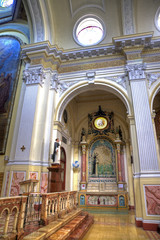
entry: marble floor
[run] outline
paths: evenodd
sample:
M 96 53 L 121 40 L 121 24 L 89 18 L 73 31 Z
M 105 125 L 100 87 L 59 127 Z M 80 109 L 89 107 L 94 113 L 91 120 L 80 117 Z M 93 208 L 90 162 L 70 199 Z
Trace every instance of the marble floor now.
M 160 240 L 160 236 L 157 232 L 149 231 L 145 231 L 141 228 L 137 228 L 135 225 L 135 218 L 134 211 L 125 212 L 123 213 L 117 212 L 104 213 L 106 214 L 93 212 L 91 210 L 90 214 L 94 216 L 94 223 L 89 230 L 83 239 L 84 240 L 143 240 L 141 239 L 150 240 Z

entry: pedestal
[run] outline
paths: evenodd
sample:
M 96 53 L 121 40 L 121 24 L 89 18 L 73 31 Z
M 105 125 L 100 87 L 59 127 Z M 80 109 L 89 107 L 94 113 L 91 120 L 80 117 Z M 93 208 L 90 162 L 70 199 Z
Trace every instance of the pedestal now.
M 39 181 L 40 180 L 30 179 L 28 180 L 26 180 L 19 183 L 20 185 L 20 194 L 23 194 L 36 192 L 36 187 Z
M 52 166 L 50 167 L 48 167 L 49 172 L 48 185 L 48 192 L 61 192 L 62 190 L 62 181 L 61 174 L 63 170 L 64 169 L 62 169 L 60 164 L 52 164 Z

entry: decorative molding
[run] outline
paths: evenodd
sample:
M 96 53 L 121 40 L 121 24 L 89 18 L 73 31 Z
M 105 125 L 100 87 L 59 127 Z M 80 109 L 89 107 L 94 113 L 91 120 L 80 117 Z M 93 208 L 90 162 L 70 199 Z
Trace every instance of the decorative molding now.
M 62 82 L 58 81 L 58 91 L 60 95 L 60 96 L 67 90 L 72 86 L 79 82 L 80 81 L 74 81 Z
M 152 74 L 154 73 L 148 73 L 147 75 L 146 73 L 147 80 L 148 78 L 148 84 L 150 88 L 152 84 L 156 81 L 157 81 L 160 76 L 160 73 Z
M 136 48 L 140 46 L 141 45 L 143 49 L 148 49 L 155 48 L 159 47 L 160 42 L 160 38 L 153 38 L 153 32 L 149 32 L 149 33 L 142 34 L 138 34 L 126 35 L 127 36 L 113 38 L 113 43 L 105 45 L 98 47 L 91 47 L 82 49 L 65 51 L 59 49 L 54 46 L 50 45 L 49 42 L 42 42 L 35 44 L 30 45 L 26 45 L 22 47 L 22 59 L 25 58 L 29 58 L 30 60 L 30 54 L 35 53 L 37 54 L 40 53 L 42 57 L 42 52 L 46 52 L 48 56 L 52 56 L 52 59 L 58 61 L 58 60 L 64 63 L 67 62 L 74 60 L 74 61 L 79 60 L 84 60 L 88 58 L 96 58 L 99 56 L 104 57 L 108 56 L 111 58 L 116 57 L 116 60 L 123 60 L 124 58 L 122 55 L 122 49 L 125 47 L 132 47 L 134 53 L 134 48 Z M 146 57 L 150 54 L 148 50 Z M 115 53 L 118 53 L 119 55 L 114 56 Z
M 28 161 L 30 160 L 26 161 L 28 160 L 22 161 L 24 160 L 20 161 L 16 160 L 17 161 L 13 160 L 13 162 L 11 159 L 10 161 L 7 165 L 9 166 L 10 164 L 10 166 L 15 165 L 26 165 L 30 166 L 28 165 L 33 166 L 41 166 L 48 167 L 49 166 L 49 162 L 44 162 L 40 161 L 36 160 L 38 161 Z
M 110 77 L 106 77 L 107 81 L 108 80 L 114 81 L 120 85 L 124 88 L 127 89 L 126 82 L 126 74 L 124 74 L 120 76 Z
M 126 71 L 129 75 L 129 80 L 134 80 L 145 79 L 145 76 L 144 69 L 146 69 L 146 64 L 130 64 L 129 66 L 129 64 L 124 67 L 126 67 Z
M 33 68 L 35 69 L 29 68 L 24 70 L 23 73 L 23 79 L 26 83 L 26 85 L 40 84 L 42 87 L 43 82 L 44 84 L 44 80 L 46 77 L 44 71 L 42 67 L 38 67 L 40 68 Z
M 90 84 L 94 84 L 94 80 L 95 78 L 96 72 L 88 72 L 87 71 L 86 76 L 88 80 L 89 85 Z
M 133 174 L 134 178 L 160 178 L 160 171 L 157 171 L 153 172 L 149 171 L 147 172 L 139 173 L 135 173 Z

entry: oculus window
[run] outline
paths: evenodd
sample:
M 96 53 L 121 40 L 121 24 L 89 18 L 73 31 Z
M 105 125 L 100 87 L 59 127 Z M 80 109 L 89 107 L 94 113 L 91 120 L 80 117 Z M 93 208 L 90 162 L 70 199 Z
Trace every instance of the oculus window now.
M 90 46 L 95 45 L 102 41 L 104 39 L 105 31 L 104 24 L 98 19 L 94 17 L 86 17 L 81 20 L 78 21 L 75 25 L 73 33 L 74 38 L 77 43 L 82 46 Z

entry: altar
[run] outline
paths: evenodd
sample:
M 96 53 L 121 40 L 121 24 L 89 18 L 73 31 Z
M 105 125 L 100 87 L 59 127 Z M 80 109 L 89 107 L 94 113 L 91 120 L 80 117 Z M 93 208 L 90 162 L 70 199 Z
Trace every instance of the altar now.
M 121 130 L 120 125 L 116 131 L 114 128 L 114 114 L 109 112 L 103 112 L 100 105 L 98 112 L 95 112 L 88 115 L 88 134 L 84 134 L 84 130 L 83 133 L 82 140 L 80 144 L 81 148 L 81 178 L 79 196 L 79 206 L 85 208 L 83 207 L 109 208 L 128 209 L 128 200 L 127 185 L 125 180 L 124 163 L 124 158 L 122 153 L 123 145 L 123 139 Z

